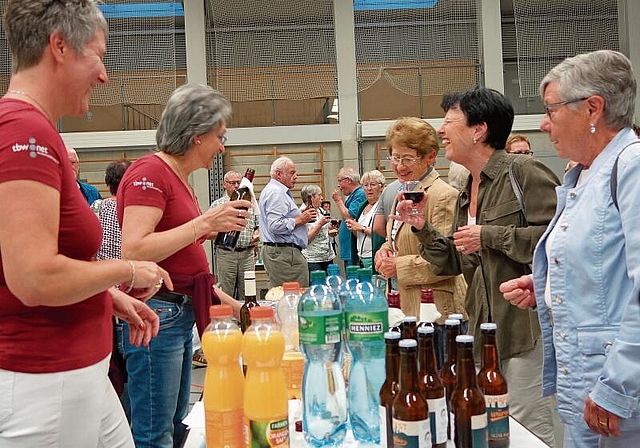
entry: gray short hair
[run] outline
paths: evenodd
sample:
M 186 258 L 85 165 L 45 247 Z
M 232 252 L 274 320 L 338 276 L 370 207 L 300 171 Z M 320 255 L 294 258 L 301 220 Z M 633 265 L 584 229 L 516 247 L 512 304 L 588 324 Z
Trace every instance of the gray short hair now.
M 224 181 L 228 181 L 231 176 L 240 175 L 239 173 L 233 170 L 230 170 L 226 172 L 224 176 Z
M 382 172 L 378 171 L 380 170 L 372 170 L 364 173 L 361 178 L 362 182 L 362 183 L 366 183 L 367 180 L 371 180 L 378 183 L 382 185 L 385 185 L 386 181 L 386 179 Z
M 558 81 L 558 93 L 563 101 L 599 95 L 605 99 L 604 120 L 608 126 L 615 129 L 632 126 L 635 109 L 636 88 L 637 83 L 629 59 L 621 53 L 613 50 L 601 50 L 583 54 L 566 59 L 555 67 L 545 76 L 540 85 L 540 93 L 542 97 L 549 82 Z M 569 107 L 577 108 L 577 104 L 568 104 Z
M 321 191 L 321 187 L 315 184 L 310 184 L 304 186 L 301 191 L 301 197 L 302 200 L 306 205 L 313 195 L 320 194 L 322 190 Z
M 94 39 L 98 31 L 103 31 L 106 40 L 108 36 L 108 25 L 102 13 L 94 0 L 59 1 L 43 0 L 8 0 L 4 18 L 4 26 L 12 57 L 12 67 L 13 73 L 32 67 L 38 64 L 47 45 L 51 34 L 58 32 L 73 46 L 76 51 L 81 53 L 87 43 Z
M 270 170 L 270 174 L 271 178 L 275 178 L 275 175 L 278 170 L 283 170 L 287 163 L 293 163 L 292 159 L 289 159 L 291 158 L 285 156 L 281 156 L 272 163 Z
M 343 178 L 347 178 L 351 180 L 354 184 L 359 184 L 361 179 L 360 176 L 359 172 L 354 169 L 350 167 L 344 167 L 340 170 Z
M 159 150 L 168 154 L 179 155 L 184 155 L 193 144 L 193 140 L 196 136 L 203 135 L 223 125 L 231 117 L 231 104 L 227 98 L 216 90 L 208 86 L 199 84 L 185 84 L 175 90 L 169 99 L 160 119 L 156 134 L 156 143 Z

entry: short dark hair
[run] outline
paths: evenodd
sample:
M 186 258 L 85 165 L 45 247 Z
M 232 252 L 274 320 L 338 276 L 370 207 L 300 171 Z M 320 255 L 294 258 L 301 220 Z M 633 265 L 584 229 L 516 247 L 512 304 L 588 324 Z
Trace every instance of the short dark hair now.
M 331 206 L 331 202 L 327 200 L 321 202 L 321 207 L 323 207 L 328 204 L 330 206 Z
M 472 126 L 483 123 L 487 124 L 487 132 L 485 143 L 495 149 L 504 149 L 508 137 L 512 128 L 514 117 L 514 110 L 509 100 L 502 94 L 496 90 L 483 87 L 477 87 L 462 93 L 458 92 L 445 94 L 443 98 L 442 106 L 446 113 L 449 109 L 456 108 L 462 111 L 466 117 L 468 126 Z
M 109 163 L 106 169 L 105 174 L 105 182 L 109 188 L 111 194 L 115 196 L 117 192 L 119 185 L 124 174 L 131 164 L 131 161 L 127 160 L 121 160 Z

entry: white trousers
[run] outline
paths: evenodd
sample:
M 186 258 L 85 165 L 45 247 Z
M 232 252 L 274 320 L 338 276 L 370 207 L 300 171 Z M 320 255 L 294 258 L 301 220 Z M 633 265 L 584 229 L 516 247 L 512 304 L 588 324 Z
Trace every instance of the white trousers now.
M 134 442 L 122 407 L 107 375 L 109 361 L 109 357 L 89 367 L 63 372 L 39 374 L 31 374 L 15 372 L 0 369 L 0 448 L 34 448 L 38 447 L 61 448 L 134 448 Z

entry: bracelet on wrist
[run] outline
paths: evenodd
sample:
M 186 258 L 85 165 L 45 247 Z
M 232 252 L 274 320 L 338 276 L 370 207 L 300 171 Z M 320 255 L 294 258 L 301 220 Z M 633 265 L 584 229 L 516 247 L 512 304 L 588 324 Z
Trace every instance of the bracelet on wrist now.
M 194 237 L 194 244 L 197 244 L 198 237 L 197 236 L 197 229 L 195 221 L 195 218 L 191 220 L 192 225 L 193 229 Z
M 126 294 L 130 293 L 133 289 L 135 280 L 135 266 L 132 261 L 128 260 L 125 261 L 129 264 L 131 271 L 131 275 L 128 288 L 125 292 Z

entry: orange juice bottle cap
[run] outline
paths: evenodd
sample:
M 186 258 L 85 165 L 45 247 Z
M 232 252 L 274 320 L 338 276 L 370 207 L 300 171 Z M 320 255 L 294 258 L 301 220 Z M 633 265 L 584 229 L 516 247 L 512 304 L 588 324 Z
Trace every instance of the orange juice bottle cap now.
M 272 307 L 264 306 L 256 306 L 249 309 L 250 314 L 250 318 L 252 319 L 259 319 L 272 318 L 274 314 Z
M 210 318 L 229 317 L 233 315 L 233 310 L 230 304 L 220 304 L 218 305 L 214 305 L 210 306 L 209 310 L 209 314 Z
M 284 282 L 282 285 L 283 290 L 286 291 L 295 291 L 297 292 L 300 288 L 300 286 L 298 282 Z

